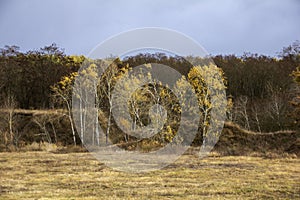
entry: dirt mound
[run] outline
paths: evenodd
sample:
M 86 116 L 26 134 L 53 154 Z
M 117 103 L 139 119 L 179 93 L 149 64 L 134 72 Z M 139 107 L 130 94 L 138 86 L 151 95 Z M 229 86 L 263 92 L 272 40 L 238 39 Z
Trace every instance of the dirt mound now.
M 269 153 L 280 154 L 288 153 L 291 154 L 295 154 L 298 158 L 300 155 L 300 132 L 294 131 L 279 131 L 271 133 L 258 133 L 250 131 L 245 130 L 236 124 L 230 122 L 226 122 L 222 133 L 217 144 L 215 145 L 214 150 L 222 155 L 248 155 L 254 153 L 265 154 Z

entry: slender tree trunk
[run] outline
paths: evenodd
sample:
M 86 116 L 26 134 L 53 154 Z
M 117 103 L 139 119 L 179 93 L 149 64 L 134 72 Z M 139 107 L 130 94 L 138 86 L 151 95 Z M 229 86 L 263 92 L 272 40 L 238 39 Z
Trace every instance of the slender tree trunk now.
M 72 117 L 71 116 L 70 111 L 69 113 L 69 118 L 72 132 L 74 145 L 76 146 L 76 138 L 74 126 Z
M 13 128 L 13 111 L 12 108 L 9 112 L 9 127 L 10 141 L 11 145 L 13 142 L 14 137 Z
M 68 116 L 70 123 L 72 133 L 74 145 L 76 146 L 76 137 L 74 125 L 72 117 L 71 107 L 69 101 L 61 94 L 59 94 L 60 96 L 65 102 L 67 106 L 68 112 Z
M 96 110 L 97 108 L 96 113 L 95 128 L 96 138 L 96 142 L 99 147 L 100 142 L 100 138 L 98 137 L 100 137 L 99 130 L 99 122 L 98 118 L 99 112 L 97 107 Z
M 76 137 L 74 125 L 72 117 L 71 108 L 69 103 L 66 99 L 66 101 L 68 112 L 68 117 L 70 122 L 72 133 L 74 145 L 76 146 Z
M 82 99 L 80 98 L 79 102 L 79 106 L 80 120 L 80 134 L 82 142 L 83 144 L 83 112 L 82 103 Z
M 108 143 L 108 139 L 110 132 L 111 121 L 112 109 L 110 105 L 109 111 L 108 122 L 107 123 L 106 138 L 106 146 Z
M 99 125 L 99 118 L 98 120 L 99 113 L 99 109 L 98 111 L 99 106 L 99 102 L 97 90 L 97 85 L 96 81 L 94 81 L 94 85 L 95 97 L 96 110 L 95 123 L 95 131 L 96 143 L 98 147 L 100 143 Z M 94 139 L 94 134 L 93 136 L 93 141 Z

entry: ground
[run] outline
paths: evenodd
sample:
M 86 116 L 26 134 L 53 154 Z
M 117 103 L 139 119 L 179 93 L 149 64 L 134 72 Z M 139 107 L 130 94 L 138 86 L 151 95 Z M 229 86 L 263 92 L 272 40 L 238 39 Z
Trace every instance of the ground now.
M 300 159 L 291 157 L 281 158 L 272 158 L 233 156 L 210 156 L 201 160 L 191 155 L 184 155 L 175 163 L 163 169 L 149 173 L 137 174 L 131 174 L 110 169 L 87 153 L 73 153 L 61 154 L 46 152 L 18 152 L 8 153 L 0 153 L 0 199 L 115 199 L 300 199 Z

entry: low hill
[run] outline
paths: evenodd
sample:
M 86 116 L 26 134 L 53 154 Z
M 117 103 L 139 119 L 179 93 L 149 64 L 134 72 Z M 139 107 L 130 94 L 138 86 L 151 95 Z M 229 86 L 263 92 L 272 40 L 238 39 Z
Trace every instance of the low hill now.
M 280 131 L 269 133 L 258 133 L 246 130 L 242 128 L 238 125 L 231 122 L 227 122 L 224 124 L 224 128 L 217 144 L 215 145 L 214 150 L 222 155 L 248 155 L 253 153 L 264 154 L 268 153 L 283 154 L 285 153 L 294 154 L 298 157 L 300 156 L 300 131 Z
M 280 155 L 285 154 L 292 154 L 300 157 L 300 131 L 279 131 L 271 133 L 258 133 L 245 130 L 238 125 L 231 122 L 225 122 L 223 131 L 218 141 L 213 150 L 214 151 L 221 155 L 251 155 L 255 154 L 259 155 L 274 154 Z M 70 123 L 65 115 L 66 113 L 62 110 L 26 110 L 16 109 L 14 111 L 15 119 L 17 119 L 15 128 L 19 135 L 19 140 L 27 144 L 36 141 L 38 142 L 45 141 L 45 135 L 42 135 L 46 132 L 49 134 L 48 141 L 57 142 L 64 145 L 72 144 L 72 139 L 70 129 Z M 0 124 L 2 129 L 5 125 L 5 121 L 3 116 L 9 112 L 9 110 L 0 109 Z M 37 125 L 37 121 L 43 124 L 43 127 Z M 125 149 L 128 145 L 123 143 L 122 145 Z M 0 136 L 2 130 L 0 128 Z

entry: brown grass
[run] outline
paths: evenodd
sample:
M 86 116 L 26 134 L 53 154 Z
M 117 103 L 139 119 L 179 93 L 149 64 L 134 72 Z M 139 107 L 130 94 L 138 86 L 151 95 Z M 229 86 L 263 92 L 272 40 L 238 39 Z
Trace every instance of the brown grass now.
M 293 158 L 266 159 L 257 157 L 230 156 L 222 157 L 215 153 L 205 159 L 201 160 L 191 155 L 184 155 L 175 163 L 161 170 L 144 174 L 131 174 L 115 171 L 96 160 L 88 153 L 55 154 L 48 152 L 22 152 L 18 153 L 0 153 L 0 199 L 122 199 L 295 199 L 300 198 L 300 160 Z
M 12 111 L 16 114 L 27 115 L 61 115 L 66 113 L 67 112 L 61 109 L 55 109 L 41 110 L 37 110 L 21 109 L 15 109 Z M 1 108 L 0 111 L 0 113 L 6 113 L 10 112 L 10 109 L 5 109 Z

